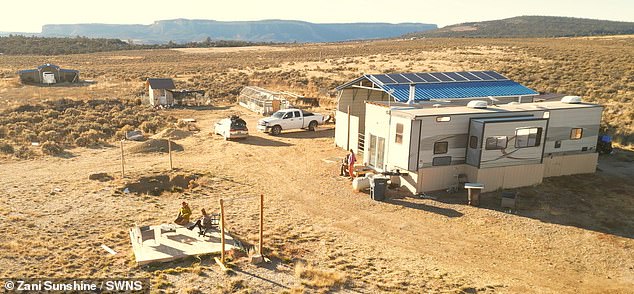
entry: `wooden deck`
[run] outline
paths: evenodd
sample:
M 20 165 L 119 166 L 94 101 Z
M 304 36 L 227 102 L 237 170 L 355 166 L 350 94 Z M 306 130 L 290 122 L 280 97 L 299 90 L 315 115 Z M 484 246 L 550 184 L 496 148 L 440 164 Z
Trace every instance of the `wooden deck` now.
M 167 224 L 157 226 L 143 227 L 136 226 L 130 229 L 130 237 L 136 261 L 138 265 L 143 265 L 156 262 L 166 262 L 191 256 L 211 254 L 217 254 L 221 252 L 221 237 L 219 229 L 207 233 L 207 237 L 199 236 L 197 227 L 190 231 L 185 227 L 177 225 Z M 234 239 L 229 235 L 225 233 L 226 244 L 225 245 L 225 250 L 230 250 L 236 248 Z

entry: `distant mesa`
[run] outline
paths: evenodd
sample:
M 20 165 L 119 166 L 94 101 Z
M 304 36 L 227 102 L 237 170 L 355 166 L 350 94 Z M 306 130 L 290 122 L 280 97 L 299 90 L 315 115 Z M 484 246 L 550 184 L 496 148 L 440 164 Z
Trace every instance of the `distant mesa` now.
M 521 16 L 506 19 L 478 22 L 463 23 L 452 25 L 437 29 L 424 31 L 405 35 L 408 37 L 470 37 L 485 38 L 508 37 L 512 38 L 533 37 L 564 37 L 587 36 L 616 35 L 625 35 L 634 34 L 634 22 L 624 22 L 566 17 L 542 16 Z
M 209 39 L 216 40 L 234 40 L 254 42 L 331 42 L 353 40 L 391 38 L 410 33 L 425 31 L 438 28 L 435 24 L 413 23 L 392 24 L 388 23 L 336 23 L 322 24 L 289 20 L 229 21 L 177 19 L 157 21 L 149 25 L 91 24 L 52 24 L 44 25 L 40 36 L 47 37 L 68 37 L 83 36 L 93 38 L 113 38 L 132 41 L 139 44 L 158 44 L 171 42 L 184 43 Z

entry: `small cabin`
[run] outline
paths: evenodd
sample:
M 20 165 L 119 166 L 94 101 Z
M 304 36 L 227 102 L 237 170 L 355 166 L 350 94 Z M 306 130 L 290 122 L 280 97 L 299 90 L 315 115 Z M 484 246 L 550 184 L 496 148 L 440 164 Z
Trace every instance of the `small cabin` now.
M 149 104 L 153 106 L 174 106 L 175 102 L 173 94 L 171 90 L 175 89 L 175 85 L 172 79 L 168 78 L 149 78 L 146 82 L 146 88 L 148 91 Z

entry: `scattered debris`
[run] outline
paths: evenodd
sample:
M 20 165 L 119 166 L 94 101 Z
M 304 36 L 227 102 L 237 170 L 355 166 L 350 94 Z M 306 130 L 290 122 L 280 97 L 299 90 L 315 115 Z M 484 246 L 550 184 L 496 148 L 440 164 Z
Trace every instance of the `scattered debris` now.
M 177 174 L 173 175 L 160 175 L 144 177 L 139 178 L 137 182 L 127 184 L 122 190 L 124 193 L 151 194 L 149 195 L 160 196 L 164 191 L 175 192 L 183 191 L 186 189 L 191 189 L 199 185 L 194 181 L 201 176 L 197 174 L 186 175 L 184 174 Z
M 145 140 L 145 136 L 144 138 L 142 131 L 138 130 L 132 130 L 134 131 L 130 131 L 126 132 L 126 138 L 127 140 L 138 141 L 143 141 Z
M 421 199 L 426 199 L 437 200 L 437 197 L 430 195 L 426 194 L 423 192 L 420 193 L 415 196 Z
M 101 247 L 102 248 L 109 253 L 113 255 L 115 255 L 118 253 L 106 245 L 104 244 L 102 244 Z
M 109 181 L 114 180 L 114 177 L 105 172 L 100 172 L 96 173 L 93 173 L 89 175 L 89 179 L 92 180 L 96 180 L 101 182 L 105 182 Z

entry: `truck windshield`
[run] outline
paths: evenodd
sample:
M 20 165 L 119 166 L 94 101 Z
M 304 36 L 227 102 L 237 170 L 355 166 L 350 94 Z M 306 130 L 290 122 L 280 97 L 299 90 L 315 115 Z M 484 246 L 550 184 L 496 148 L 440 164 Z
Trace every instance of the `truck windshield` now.
M 272 116 L 272 117 L 280 119 L 284 116 L 285 112 L 277 111 L 279 112 L 275 112 Z

